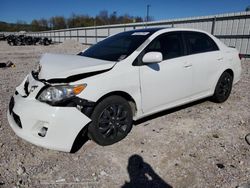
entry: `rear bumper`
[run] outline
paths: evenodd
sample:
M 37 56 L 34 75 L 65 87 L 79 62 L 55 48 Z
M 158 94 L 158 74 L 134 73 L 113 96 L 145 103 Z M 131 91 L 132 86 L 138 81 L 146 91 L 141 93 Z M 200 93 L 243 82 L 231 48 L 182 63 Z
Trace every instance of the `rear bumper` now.
M 86 116 L 74 107 L 54 107 L 44 103 L 40 102 L 35 99 L 31 99 L 25 98 L 18 94 L 14 96 L 14 103 L 8 111 L 8 121 L 11 127 L 18 136 L 27 141 L 34 144 L 45 148 L 67 152 L 71 152 L 70 151 L 73 145 L 74 141 L 78 134 L 91 120 Z M 47 134 L 43 137 L 38 135 L 42 127 L 47 128 Z M 19 118 L 20 122 L 17 122 Z
M 233 84 L 235 84 L 239 81 L 241 77 L 242 71 L 241 61 L 237 64 L 239 65 L 235 67 L 234 74 L 234 80 Z

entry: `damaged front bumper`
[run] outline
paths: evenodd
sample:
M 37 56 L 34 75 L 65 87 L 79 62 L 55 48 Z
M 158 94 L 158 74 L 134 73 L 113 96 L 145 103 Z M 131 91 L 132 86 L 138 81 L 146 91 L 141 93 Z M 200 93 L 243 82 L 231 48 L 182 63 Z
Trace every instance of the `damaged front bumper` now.
M 25 92 L 24 88 L 25 80 L 21 85 L 17 87 L 17 91 L 10 101 L 9 109 L 7 114 L 9 123 L 12 128 L 17 135 L 23 139 L 36 145 L 41 146 L 45 148 L 67 152 L 70 152 L 74 142 L 78 134 L 91 120 L 85 115 L 75 107 L 64 107 L 52 106 L 41 102 L 35 99 L 35 97 L 42 86 L 44 85 L 33 80 L 32 79 L 33 85 L 38 86 L 28 96 L 24 96 Z

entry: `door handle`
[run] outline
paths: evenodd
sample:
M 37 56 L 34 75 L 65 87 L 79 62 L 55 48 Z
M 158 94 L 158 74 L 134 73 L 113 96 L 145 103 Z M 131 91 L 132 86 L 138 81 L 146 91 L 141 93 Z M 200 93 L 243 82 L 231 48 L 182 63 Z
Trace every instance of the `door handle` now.
M 188 68 L 192 66 L 192 64 L 190 63 L 185 63 L 184 66 L 184 68 Z

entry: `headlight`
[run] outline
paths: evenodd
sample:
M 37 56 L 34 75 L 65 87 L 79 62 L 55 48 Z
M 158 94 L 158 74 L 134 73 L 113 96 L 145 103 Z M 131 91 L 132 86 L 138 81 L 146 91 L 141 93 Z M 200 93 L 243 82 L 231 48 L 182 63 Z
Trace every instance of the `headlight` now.
M 39 95 L 37 99 L 42 102 L 47 102 L 53 104 L 57 103 L 58 102 L 62 101 L 75 96 L 79 94 L 86 88 L 87 84 L 83 84 L 79 85 L 65 85 L 53 86 L 49 87 L 42 91 L 40 95 Z

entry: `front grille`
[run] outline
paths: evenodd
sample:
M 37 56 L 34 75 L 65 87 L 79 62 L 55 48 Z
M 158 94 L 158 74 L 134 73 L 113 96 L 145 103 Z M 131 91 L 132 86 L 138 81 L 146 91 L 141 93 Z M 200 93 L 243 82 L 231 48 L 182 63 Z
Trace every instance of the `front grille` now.
M 13 110 L 14 106 L 15 101 L 14 103 L 14 97 L 11 97 L 11 99 L 9 105 L 9 113 L 11 114 Z
M 18 127 L 22 128 L 22 124 L 19 116 L 13 112 L 12 111 L 13 118 L 16 123 L 18 126 Z

